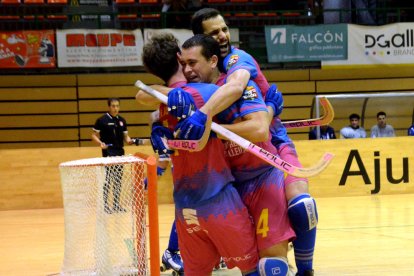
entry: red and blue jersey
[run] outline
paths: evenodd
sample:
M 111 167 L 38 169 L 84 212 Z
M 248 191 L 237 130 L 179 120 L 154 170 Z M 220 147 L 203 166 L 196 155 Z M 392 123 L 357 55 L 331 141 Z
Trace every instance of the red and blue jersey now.
M 223 85 L 226 81 L 226 76 L 228 76 L 233 72 L 239 69 L 244 69 L 250 72 L 250 80 L 252 80 L 260 87 L 261 92 L 264 99 L 269 88 L 269 83 L 268 83 L 259 66 L 255 59 L 250 55 L 244 51 L 234 47 L 232 47 L 230 52 L 225 58 L 223 62 L 223 66 L 225 70 L 226 75 L 221 75 L 217 83 L 219 86 Z M 292 143 L 291 139 L 288 136 L 287 132 L 285 128 L 281 123 L 279 118 L 275 118 L 272 122 L 270 129 L 272 136 L 273 144 L 279 146 L 286 143 Z
M 255 178 L 273 167 L 258 158 L 252 154 L 247 152 L 235 143 L 230 141 L 224 141 L 226 157 L 228 158 L 232 172 L 237 182 L 243 182 Z M 242 117 L 254 112 L 263 111 L 268 112 L 259 88 L 255 82 L 249 81 L 243 93 L 242 97 L 228 108 L 220 113 L 216 116 L 219 122 L 225 124 L 231 124 L 241 120 Z M 269 141 L 257 143 L 257 145 L 273 153 L 275 152 L 275 148 L 271 143 L 269 138 Z
M 215 135 L 211 135 L 207 144 L 202 151 L 195 152 L 191 152 L 183 150 L 177 150 L 171 156 L 174 167 L 173 173 L 174 189 L 174 200 L 177 208 L 194 208 L 205 204 L 216 197 L 228 184 L 233 182 L 234 178 L 231 173 L 229 166 L 224 154 L 224 145 Z M 197 108 L 200 108 L 211 96 L 219 87 L 213 84 L 191 83 L 188 84 L 181 82 L 172 85 L 169 87 L 180 87 L 192 95 Z M 166 105 L 160 108 L 160 118 L 168 119 L 169 127 L 174 129 L 176 121 L 166 116 L 161 116 L 161 114 L 166 114 Z M 210 215 L 221 214 L 231 211 L 225 206 L 221 206 L 211 211 Z
M 231 73 L 239 69 L 244 69 L 250 72 L 250 80 L 254 81 L 259 87 L 263 97 L 264 98 L 270 86 L 262 72 L 259 65 L 253 57 L 249 54 L 244 51 L 239 49 L 232 46 L 230 52 L 223 61 L 223 66 L 225 70 L 226 76 L 231 75 Z M 220 86 L 225 83 L 225 79 L 221 78 L 216 84 Z

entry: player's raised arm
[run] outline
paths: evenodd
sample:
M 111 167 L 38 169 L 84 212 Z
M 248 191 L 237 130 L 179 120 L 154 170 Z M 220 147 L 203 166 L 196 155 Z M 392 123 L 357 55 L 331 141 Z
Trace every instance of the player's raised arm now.
M 200 110 L 206 113 L 207 110 L 211 110 L 213 116 L 219 113 L 228 107 L 235 102 L 241 97 L 246 86 L 250 78 L 250 72 L 244 69 L 238 69 L 228 76 L 225 84 L 220 87 Z
M 243 117 L 243 121 L 237 123 L 229 124 L 222 124 L 222 126 L 244 138 L 252 142 L 264 142 L 269 139 L 269 129 L 268 124 L 264 123 L 267 119 L 268 115 L 268 112 L 263 111 L 259 111 L 248 114 Z

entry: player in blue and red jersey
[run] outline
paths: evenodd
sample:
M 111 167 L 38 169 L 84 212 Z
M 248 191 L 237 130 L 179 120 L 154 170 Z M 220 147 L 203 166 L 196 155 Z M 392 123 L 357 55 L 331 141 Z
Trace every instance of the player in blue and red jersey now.
M 278 116 L 283 108 L 283 100 L 275 85 L 270 87 L 256 62 L 250 55 L 239 49 L 230 46 L 230 36 L 229 29 L 223 18 L 217 10 L 206 8 L 198 11 L 194 14 L 192 22 L 193 33 L 210 35 L 220 44 L 221 56 L 225 59 L 222 65 L 227 75 L 226 83 L 209 100 L 201 109 L 200 111 L 212 110 L 213 114 L 217 114 L 235 102 L 242 94 L 249 80 L 254 80 L 259 86 L 265 97 L 266 104 L 269 106 L 269 111 L 274 117 L 270 125 L 270 129 L 272 136 L 272 141 L 276 147 L 280 156 L 285 160 L 296 166 L 301 167 L 295 148 Z M 297 235 L 297 239 L 293 243 L 295 251 L 295 258 L 298 271 L 297 275 L 313 275 L 313 255 L 316 237 L 317 213 L 315 200 L 310 195 L 308 191 L 308 184 L 307 179 L 294 177 L 289 175 L 285 180 L 286 195 L 289 207 L 288 211 L 289 217 Z
M 212 135 L 204 149 L 198 152 L 192 152 L 177 150 L 171 156 L 173 165 L 174 199 L 176 210 L 176 225 L 179 238 L 180 249 L 184 262 L 186 275 L 210 275 L 213 268 L 219 261 L 221 256 L 225 257 L 230 268 L 238 266 L 244 275 L 258 275 L 256 268 L 258 256 L 253 224 L 246 209 L 233 185 L 234 179 L 224 155 L 224 147 L 220 139 Z M 143 53 L 143 61 L 147 70 L 165 81 L 169 87 L 179 87 L 190 93 L 196 106 L 201 107 L 216 90 L 217 86 L 210 84 L 187 84 L 175 55 L 180 51 L 176 40 L 171 34 L 161 34 L 152 37 L 151 41 L 144 46 Z M 166 150 L 160 137 L 174 138 L 172 132 L 177 125 L 176 121 L 169 119 L 168 128 L 161 126 L 154 126 L 151 137 L 155 149 L 162 152 Z M 136 97 L 138 102 L 149 104 L 148 97 L 139 91 Z M 167 106 L 163 105 L 160 111 L 162 115 L 165 111 Z M 181 133 L 178 138 L 185 139 L 185 133 Z M 196 111 L 192 116 L 198 117 L 200 112 Z
M 245 151 L 237 145 L 230 141 L 225 141 L 225 148 L 232 172 L 236 179 L 235 185 L 254 220 L 256 227 L 256 236 L 258 244 L 259 254 L 261 258 L 259 267 L 266 267 L 280 271 L 280 275 L 284 275 L 282 271 L 288 272 L 287 251 L 288 241 L 294 238 L 295 234 L 290 225 L 287 213 L 287 206 L 283 183 L 283 173 L 260 159 Z M 262 121 L 267 119 L 267 109 L 258 87 L 253 81 L 249 81 L 242 97 L 228 108 L 217 115 L 217 120 L 227 128 L 239 134 L 247 136 L 256 142 L 261 147 L 269 151 L 276 151 L 270 140 L 268 128 Z M 216 82 L 220 77 L 220 73 L 217 67 L 218 58 L 220 54 L 219 44 L 210 36 L 196 35 L 183 43 L 180 59 L 184 69 L 184 73 L 187 79 L 196 82 Z M 178 90 L 170 91 L 169 98 L 175 94 Z M 176 109 L 171 109 L 174 115 Z

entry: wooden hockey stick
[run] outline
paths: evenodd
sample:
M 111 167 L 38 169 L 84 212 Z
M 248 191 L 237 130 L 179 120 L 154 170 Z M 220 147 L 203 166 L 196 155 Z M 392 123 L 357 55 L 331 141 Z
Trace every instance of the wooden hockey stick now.
M 301 168 L 293 165 L 289 163 L 256 145 L 223 127 L 219 125 L 212 121 L 211 129 L 218 134 L 222 136 L 235 143 L 244 149 L 249 152 L 273 166 L 289 174 L 297 177 L 301 177 L 305 178 L 317 175 L 325 169 L 329 164 L 333 158 L 333 154 L 325 153 L 322 159 L 318 163 L 311 167 L 307 168 Z M 135 84 L 136 87 L 158 99 L 161 102 L 166 104 L 168 100 L 167 96 L 157 91 L 138 80 Z
M 334 118 L 334 111 L 332 106 L 328 99 L 324 97 L 320 97 L 319 101 L 322 106 L 324 111 L 324 115 L 318 118 L 309 119 L 293 121 L 282 121 L 282 124 L 287 128 L 296 128 L 309 127 L 326 125 L 330 123 Z

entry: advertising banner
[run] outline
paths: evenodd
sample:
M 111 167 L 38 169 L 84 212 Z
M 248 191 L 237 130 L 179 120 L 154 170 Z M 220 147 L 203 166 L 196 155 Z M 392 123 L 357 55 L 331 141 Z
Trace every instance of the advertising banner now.
M 0 31 L 0 68 L 52 68 L 56 67 L 55 44 L 54 30 L 44 30 L 38 31 L 32 30 L 34 31 L 9 31 L 11 32 Z
M 370 26 L 348 25 L 348 58 L 344 60 L 326 61 L 322 61 L 322 67 L 325 68 L 336 66 L 342 67 L 345 66 L 373 66 L 414 64 L 414 23 L 396 23 L 382 26 Z
M 324 25 L 302 26 L 287 25 L 275 26 L 265 26 L 265 34 L 268 59 L 268 63 L 277 62 L 313 61 L 332 60 L 341 60 L 347 58 L 347 24 L 326 24 Z
M 143 40 L 142 33 L 140 29 L 129 31 L 110 29 L 72 29 L 70 30 L 57 30 L 56 34 L 58 51 L 58 67 L 113 67 L 138 66 L 142 65 L 141 57 L 143 45 Z
M 309 178 L 309 188 L 311 193 L 316 197 L 355 196 L 377 194 L 401 194 L 414 192 L 414 147 L 412 146 L 414 137 L 401 137 L 367 138 L 351 139 L 317 140 L 308 141 L 304 140 L 299 141 L 295 141 L 295 146 L 302 163 L 304 167 L 312 167 L 324 152 L 328 152 L 334 154 L 333 162 L 322 172 L 316 176 Z

